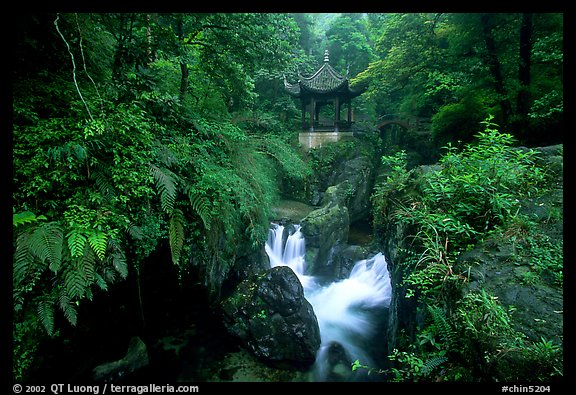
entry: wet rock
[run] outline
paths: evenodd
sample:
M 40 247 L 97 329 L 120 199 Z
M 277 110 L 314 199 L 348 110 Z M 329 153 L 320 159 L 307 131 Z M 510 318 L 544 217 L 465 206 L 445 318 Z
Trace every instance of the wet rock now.
M 234 293 L 222 302 L 222 309 L 224 313 L 224 323 L 230 333 L 238 337 L 246 348 L 270 366 L 286 368 L 305 369 L 312 365 L 315 360 L 316 353 L 320 345 L 320 334 L 316 316 L 311 305 L 304 296 L 303 288 L 296 274 L 288 266 L 280 266 L 269 269 L 263 274 L 250 277 L 239 284 Z
M 348 238 L 350 221 L 349 222 L 348 208 L 336 202 L 334 202 L 312 212 L 302 220 L 302 232 L 306 240 L 307 248 L 318 249 L 312 261 L 307 261 L 310 275 L 322 275 L 331 270 L 332 259 L 347 242 Z
M 100 382 L 112 382 L 124 378 L 130 374 L 148 365 L 149 363 L 147 348 L 144 342 L 138 337 L 133 337 L 130 341 L 125 357 L 119 360 L 102 364 L 93 369 L 93 380 Z

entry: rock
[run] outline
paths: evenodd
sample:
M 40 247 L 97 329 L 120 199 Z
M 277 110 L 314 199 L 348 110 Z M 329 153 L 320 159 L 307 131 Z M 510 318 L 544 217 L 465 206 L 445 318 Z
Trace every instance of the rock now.
M 317 319 L 312 307 L 305 297 L 301 283 L 292 269 L 286 266 L 277 266 L 241 282 L 231 296 L 221 302 L 224 315 L 224 323 L 230 333 L 238 337 L 246 348 L 270 366 L 303 370 L 311 366 L 315 360 L 316 353 L 320 346 L 320 334 Z
M 308 269 L 310 275 L 325 275 L 330 269 L 333 257 L 347 242 L 350 223 L 348 212 L 348 207 L 335 203 L 328 204 L 319 209 L 312 212 L 302 220 L 302 233 L 306 240 L 307 248 L 318 248 L 313 261 L 307 261 Z
M 130 341 L 125 357 L 117 361 L 105 363 L 98 366 L 93 369 L 93 380 L 100 382 L 111 382 L 123 378 L 139 369 L 149 365 L 149 361 L 146 344 L 138 337 L 133 337 Z

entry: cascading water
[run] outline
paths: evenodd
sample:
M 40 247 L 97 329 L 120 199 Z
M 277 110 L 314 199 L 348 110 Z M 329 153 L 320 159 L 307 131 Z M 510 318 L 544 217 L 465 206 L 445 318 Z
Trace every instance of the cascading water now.
M 283 265 L 289 266 L 299 278 L 303 286 L 305 296 L 313 307 L 319 324 L 321 339 L 321 343 L 313 370 L 315 380 L 320 381 L 330 380 L 335 371 L 341 379 L 353 379 L 350 363 L 358 358 L 362 364 L 371 365 L 373 361 L 369 351 L 370 343 L 377 330 L 377 317 L 379 310 L 389 306 L 391 295 L 391 283 L 385 258 L 381 252 L 370 258 L 356 262 L 348 278 L 321 287 L 312 276 L 305 274 L 305 241 L 299 225 L 295 225 L 294 232 L 286 236 L 284 225 L 272 224 L 266 246 L 266 250 L 272 267 Z

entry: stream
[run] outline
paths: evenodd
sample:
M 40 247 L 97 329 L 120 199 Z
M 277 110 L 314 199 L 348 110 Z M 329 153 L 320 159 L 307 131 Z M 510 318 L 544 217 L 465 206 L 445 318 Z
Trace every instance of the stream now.
M 352 362 L 358 359 L 364 365 L 373 366 L 374 358 L 371 345 L 378 333 L 379 316 L 383 309 L 389 307 L 392 290 L 386 259 L 381 252 L 370 258 L 356 262 L 348 278 L 324 284 L 306 272 L 305 251 L 305 239 L 301 232 L 301 225 L 295 225 L 292 234 L 284 235 L 288 231 L 285 226 L 273 223 L 270 229 L 266 249 L 272 267 L 283 265 L 290 267 L 298 277 L 304 289 L 304 294 L 313 307 L 318 321 L 321 337 L 321 343 L 312 372 L 312 381 L 331 381 L 358 380 L 365 371 L 352 372 L 351 367 Z

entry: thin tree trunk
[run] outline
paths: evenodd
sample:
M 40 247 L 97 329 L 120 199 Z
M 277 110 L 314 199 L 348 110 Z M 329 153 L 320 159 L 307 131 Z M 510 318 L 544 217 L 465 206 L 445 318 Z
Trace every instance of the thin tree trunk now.
M 530 92 L 531 74 L 531 54 L 532 44 L 533 22 L 533 13 L 524 13 L 522 16 L 522 20 L 520 28 L 520 60 L 518 74 L 520 88 L 518 93 L 517 102 L 517 113 L 520 119 L 519 121 L 525 126 L 530 108 L 530 102 L 531 96 Z
M 502 75 L 501 66 L 497 53 L 495 41 L 492 32 L 493 25 L 492 20 L 492 14 L 482 14 L 481 19 L 482 32 L 487 51 L 487 61 L 491 74 L 494 79 L 496 93 L 500 96 L 500 103 L 504 123 L 507 124 L 512 112 L 512 108 L 508 98 L 506 89 L 504 85 L 504 80 Z
M 189 71 L 188 66 L 184 59 L 183 52 L 184 54 L 184 38 L 183 19 L 183 15 L 178 15 L 176 25 L 176 31 L 181 54 L 179 62 L 181 71 L 180 97 L 182 100 L 187 93 L 189 82 Z

